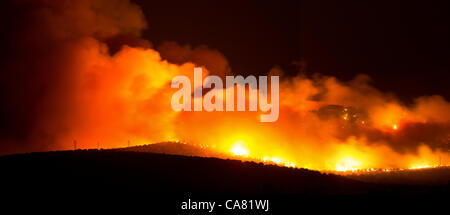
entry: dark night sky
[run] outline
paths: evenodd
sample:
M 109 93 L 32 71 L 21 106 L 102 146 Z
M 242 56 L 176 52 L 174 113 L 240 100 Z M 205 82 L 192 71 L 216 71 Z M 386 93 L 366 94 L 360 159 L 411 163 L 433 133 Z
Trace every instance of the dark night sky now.
M 406 102 L 417 96 L 439 94 L 449 99 L 450 59 L 449 33 L 450 7 L 448 1 L 422 1 L 418 2 L 408 1 L 373 1 L 369 2 L 353 1 L 222 1 L 157 1 L 133 0 L 141 6 L 147 18 L 149 27 L 144 34 L 145 38 L 151 40 L 156 46 L 164 41 L 175 41 L 181 44 L 189 44 L 196 46 L 203 44 L 224 54 L 231 64 L 232 71 L 236 74 L 263 74 L 276 64 L 293 75 L 298 69 L 292 62 L 303 58 L 308 62 L 307 74 L 319 73 L 334 76 L 347 81 L 359 73 L 369 74 L 373 79 L 373 85 L 384 91 L 392 92 L 400 96 Z

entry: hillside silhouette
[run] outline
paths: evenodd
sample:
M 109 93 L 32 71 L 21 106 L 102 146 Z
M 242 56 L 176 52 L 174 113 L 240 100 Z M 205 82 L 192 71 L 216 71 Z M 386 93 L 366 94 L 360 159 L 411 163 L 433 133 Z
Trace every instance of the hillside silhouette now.
M 209 147 L 198 145 L 190 144 L 179 142 L 162 142 L 160 143 L 134 146 L 123 148 L 114 149 L 114 150 L 121 151 L 144 152 L 156 153 L 160 154 L 179 155 L 189 156 L 208 157 L 224 158 L 231 157 L 221 153 L 220 153 L 210 149 Z
M 449 184 L 435 184 L 427 185 L 392 183 L 377 183 L 365 182 L 340 176 L 303 169 L 296 169 L 243 161 L 175 155 L 160 154 L 144 152 L 117 150 L 86 150 L 47 152 L 0 156 L 0 166 L 2 170 L 1 181 L 5 186 L 4 192 L 87 192 L 91 193 L 126 192 L 161 194 L 185 194 L 183 193 L 214 195 L 232 194 L 255 195 L 293 195 L 388 194 L 421 194 L 448 193 Z

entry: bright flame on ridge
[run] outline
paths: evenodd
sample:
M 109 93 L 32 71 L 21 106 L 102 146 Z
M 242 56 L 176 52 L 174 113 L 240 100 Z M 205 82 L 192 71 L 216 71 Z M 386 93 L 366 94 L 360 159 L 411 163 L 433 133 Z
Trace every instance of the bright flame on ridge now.
M 231 149 L 231 152 L 236 156 L 241 156 L 248 157 L 250 153 L 248 149 L 244 146 L 246 145 L 245 142 L 241 141 L 236 141 L 233 145 Z
M 341 159 L 340 159 L 337 165 L 336 166 L 336 171 L 354 171 L 360 169 L 360 167 L 362 163 L 359 161 L 351 157 L 346 157 Z

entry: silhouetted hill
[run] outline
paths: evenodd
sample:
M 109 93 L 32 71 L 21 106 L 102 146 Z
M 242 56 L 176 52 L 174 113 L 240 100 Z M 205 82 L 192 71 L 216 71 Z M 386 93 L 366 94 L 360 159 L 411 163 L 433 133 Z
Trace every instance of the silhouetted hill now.
M 115 149 L 113 150 L 122 151 L 145 152 L 164 154 L 175 155 L 193 156 L 204 157 L 210 157 L 223 158 L 230 157 L 220 153 L 216 152 L 212 150 L 205 146 L 202 146 L 184 143 L 178 142 L 163 142 L 159 143 L 144 145 L 135 146 L 123 148 Z
M 2 180 L 11 186 L 7 187 L 12 190 L 34 190 L 60 188 L 78 191 L 85 189 L 104 190 L 113 189 L 121 191 L 131 191 L 155 193 L 178 193 L 235 194 L 260 194 L 267 193 L 271 194 L 340 193 L 357 193 L 365 191 L 365 184 L 341 177 L 332 175 L 324 175 L 318 172 L 305 170 L 297 170 L 286 168 L 232 160 L 224 160 L 213 158 L 206 158 L 111 150 L 98 151 L 94 150 L 79 150 L 73 151 L 34 153 L 0 157 L 0 163 L 3 173 Z
M 369 172 L 361 174 L 352 174 L 346 175 L 346 177 L 362 181 L 378 184 L 388 184 L 417 185 L 421 185 L 428 186 L 432 185 L 437 186 L 450 186 L 450 167 L 446 166 L 441 167 L 431 168 L 398 170 L 386 172 L 384 171 L 379 171 Z
M 0 166 L 2 170 L 2 183 L 8 185 L 5 191 L 18 192 L 54 191 L 59 192 L 133 192 L 157 194 L 179 193 L 206 194 L 259 194 L 282 195 L 353 194 L 392 194 L 401 193 L 416 194 L 448 192 L 448 186 L 379 185 L 359 181 L 340 176 L 302 169 L 295 169 L 234 160 L 194 157 L 114 150 L 79 150 L 75 151 L 48 152 L 13 155 L 0 157 Z
M 351 207 L 370 208 L 384 214 L 385 208 L 394 206 L 404 212 L 404 207 L 398 207 L 403 203 L 410 205 L 423 205 L 426 200 L 434 206 L 444 206 L 449 193 L 449 184 L 414 185 L 379 183 L 364 182 L 340 176 L 302 169 L 295 169 L 252 162 L 187 156 L 128 151 L 120 149 L 112 150 L 83 150 L 35 153 L 0 156 L 1 182 L 1 193 L 8 201 L 2 201 L 1 205 L 19 204 L 21 208 L 30 208 L 31 203 L 53 208 L 64 207 L 64 211 L 68 209 L 83 208 L 92 205 L 104 212 L 108 210 L 116 211 L 118 207 L 127 212 L 136 209 L 153 214 L 208 214 L 208 211 L 182 210 L 180 205 L 188 199 L 210 201 L 223 204 L 229 199 L 240 200 L 270 200 L 271 210 L 264 213 L 246 210 L 231 211 L 223 207 L 215 209 L 214 214 L 291 214 L 296 211 L 314 210 L 324 212 L 346 211 Z

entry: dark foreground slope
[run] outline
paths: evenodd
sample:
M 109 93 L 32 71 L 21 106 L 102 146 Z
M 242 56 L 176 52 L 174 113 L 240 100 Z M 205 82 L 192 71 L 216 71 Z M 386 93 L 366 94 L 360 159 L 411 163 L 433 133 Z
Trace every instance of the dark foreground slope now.
M 382 200 L 387 196 L 444 196 L 448 198 L 449 188 L 448 184 L 421 185 L 387 184 L 364 182 L 340 176 L 302 169 L 296 169 L 232 160 L 171 155 L 114 150 L 80 150 L 74 151 L 46 152 L 4 156 L 0 157 L 0 161 L 2 192 L 3 196 L 18 196 L 21 202 L 23 197 L 33 196 L 33 200 L 50 195 L 62 201 L 71 202 L 66 198 L 81 200 L 88 198 L 95 202 L 105 198 L 122 199 L 134 198 L 138 197 L 142 200 L 153 199 L 143 203 L 146 207 L 152 204 L 156 207 L 175 209 L 179 210 L 180 203 L 189 199 L 201 199 L 205 200 L 218 199 L 277 199 L 278 208 L 291 208 L 296 209 L 310 205 L 311 201 L 321 205 L 328 201 L 337 204 L 359 201 L 364 204 L 372 204 L 373 199 Z M 341 199 L 341 195 L 353 196 L 351 200 Z M 356 196 L 372 196 L 369 201 Z
M 214 158 L 191 157 L 185 156 L 109 150 L 80 150 L 72 151 L 33 153 L 0 157 L 3 184 L 8 184 L 8 190 L 36 191 L 45 190 L 72 192 L 108 192 L 112 190 L 119 192 L 164 193 L 224 194 L 356 194 L 376 192 L 369 184 L 333 175 L 325 175 L 315 171 L 293 169 L 234 160 L 225 160 Z
M 448 192 L 448 187 L 442 184 L 433 186 L 419 185 L 386 184 L 380 185 L 364 182 L 330 174 L 323 174 L 319 172 L 302 169 L 295 169 L 234 160 L 226 160 L 214 158 L 207 158 L 112 150 L 80 150 L 74 151 L 49 152 L 14 155 L 0 157 L 0 166 L 2 170 L 1 180 L 9 190 L 37 191 L 41 190 L 68 191 L 108 192 L 112 190 L 116 192 L 163 193 L 224 194 L 268 194 L 272 195 L 347 194 L 420 194 Z

